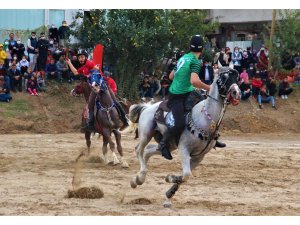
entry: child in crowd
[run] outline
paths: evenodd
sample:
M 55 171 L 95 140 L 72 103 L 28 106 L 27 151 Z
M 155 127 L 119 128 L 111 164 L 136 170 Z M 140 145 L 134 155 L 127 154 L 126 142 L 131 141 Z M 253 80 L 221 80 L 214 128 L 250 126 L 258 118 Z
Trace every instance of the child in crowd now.
M 244 82 L 245 80 L 249 80 L 249 78 L 248 74 L 245 67 L 244 69 L 243 67 L 243 71 L 240 75 L 240 83 Z
M 38 96 L 37 89 L 37 84 L 36 79 L 34 75 L 32 75 L 28 81 L 27 85 L 28 87 L 27 89 L 30 94 L 31 95 Z
M 37 85 L 38 91 L 46 91 L 46 86 L 44 76 L 45 78 L 45 73 L 44 71 L 41 71 L 37 72 Z

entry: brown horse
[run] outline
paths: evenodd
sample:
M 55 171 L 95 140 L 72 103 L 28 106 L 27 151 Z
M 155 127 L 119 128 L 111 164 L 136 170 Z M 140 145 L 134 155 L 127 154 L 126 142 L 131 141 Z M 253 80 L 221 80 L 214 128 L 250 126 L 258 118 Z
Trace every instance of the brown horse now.
M 112 151 L 113 161 L 113 165 L 117 164 L 122 163 L 122 167 L 128 167 L 128 165 L 123 158 L 123 152 L 121 144 L 121 134 L 118 129 L 120 128 L 121 123 L 119 119 L 119 115 L 114 105 L 114 101 L 110 95 L 108 88 L 105 83 L 101 86 L 103 87 L 96 90 L 91 88 L 89 84 L 85 81 L 81 81 L 81 83 L 74 88 L 70 93 L 74 96 L 83 94 L 87 103 L 90 95 L 91 91 L 95 91 L 97 94 L 97 101 L 98 99 L 96 116 L 94 127 L 95 127 L 95 131 L 103 136 L 103 144 L 102 149 L 105 163 L 109 163 L 107 155 L 107 145 L 109 144 Z M 92 132 L 88 131 L 84 131 L 85 135 L 86 142 L 88 149 L 89 154 L 91 143 L 91 136 Z M 82 125 L 85 125 L 88 118 L 88 105 L 86 105 L 83 111 L 82 116 Z M 115 143 L 112 141 L 111 134 L 113 132 L 117 143 L 117 149 L 120 155 L 120 162 L 116 155 L 115 148 Z M 120 101 L 127 114 L 130 106 L 123 101 Z

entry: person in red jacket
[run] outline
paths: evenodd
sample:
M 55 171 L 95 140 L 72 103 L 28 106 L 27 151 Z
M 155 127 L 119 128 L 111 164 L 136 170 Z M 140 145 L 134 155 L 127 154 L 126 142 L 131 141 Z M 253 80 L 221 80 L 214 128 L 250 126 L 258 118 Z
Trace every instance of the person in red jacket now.
M 255 97 L 257 97 L 262 86 L 262 84 L 263 84 L 259 74 L 259 71 L 257 71 L 255 76 L 252 80 L 252 95 Z
M 70 59 L 66 59 L 66 61 L 70 68 L 72 72 L 75 76 L 81 74 L 88 78 L 91 77 L 92 73 L 100 73 L 101 77 L 103 75 L 102 72 L 99 67 L 92 62 L 92 61 L 88 60 L 88 55 L 86 51 L 84 50 L 79 50 L 77 54 L 78 60 L 81 66 L 78 70 L 73 65 Z M 83 128 L 83 129 L 93 131 L 94 129 L 94 110 L 96 95 L 96 93 L 92 91 L 89 97 L 89 101 L 88 105 L 89 109 L 89 118 L 87 123 Z M 118 110 L 120 118 L 123 123 L 121 130 L 125 129 L 128 125 L 129 126 L 127 118 L 120 113 L 120 111 L 124 111 L 120 104 L 117 104 L 118 103 L 111 88 L 108 88 L 109 91 L 111 96 L 115 102 L 115 104 Z M 90 83 L 90 79 L 88 79 L 89 81 Z
M 123 126 L 119 129 L 121 130 L 125 129 L 128 125 L 129 127 L 128 121 L 128 117 L 127 119 L 126 113 L 122 106 L 119 102 L 115 97 L 115 95 L 117 92 L 117 85 L 116 83 L 111 76 L 111 73 L 107 71 L 105 71 L 104 74 L 104 76 L 108 85 L 114 94 L 113 97 L 115 104 L 121 120 L 123 122 Z

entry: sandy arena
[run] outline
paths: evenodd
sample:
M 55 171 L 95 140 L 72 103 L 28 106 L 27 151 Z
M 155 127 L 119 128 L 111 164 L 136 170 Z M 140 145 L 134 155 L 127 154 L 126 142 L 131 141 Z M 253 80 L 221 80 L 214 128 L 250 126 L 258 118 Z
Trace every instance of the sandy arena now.
M 222 135 L 222 139 L 227 145 L 226 149 L 212 150 L 194 172 L 194 177 L 187 183 L 181 186 L 173 199 L 173 207 L 169 209 L 163 207 L 164 193 L 171 185 L 164 182 L 165 176 L 170 173 L 180 174 L 180 163 L 176 153 L 173 161 L 168 161 L 159 156 L 153 157 L 150 161 L 150 169 L 146 182 L 136 189 L 131 189 L 129 182 L 138 170 L 138 162 L 135 156 L 134 147 L 137 142 L 131 135 L 123 136 L 123 145 L 126 159 L 130 165 L 130 169 L 124 169 L 119 166 L 106 165 L 100 160 L 102 139 L 92 138 L 92 150 L 90 158 L 84 163 L 81 172 L 81 186 L 99 186 L 104 192 L 104 197 L 100 199 L 82 199 L 66 198 L 67 192 L 71 188 L 76 156 L 85 148 L 84 134 L 72 133 L 67 134 L 22 134 L 0 135 L 1 148 L 0 157 L 0 215 L 150 215 L 296 215 L 300 215 L 300 149 L 299 134 L 240 134 Z

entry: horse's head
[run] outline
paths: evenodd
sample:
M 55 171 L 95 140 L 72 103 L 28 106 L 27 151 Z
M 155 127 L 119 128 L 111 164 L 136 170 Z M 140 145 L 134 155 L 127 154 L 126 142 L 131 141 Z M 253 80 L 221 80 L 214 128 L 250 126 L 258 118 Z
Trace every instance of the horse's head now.
M 234 104 L 232 105 L 236 105 L 238 104 L 241 97 L 241 92 L 238 86 L 239 75 L 238 71 L 235 70 L 228 67 L 223 67 L 219 69 L 219 73 L 217 77 L 217 84 L 219 93 L 223 98 L 227 98 L 228 102 Z
M 107 89 L 107 86 L 106 86 L 104 78 L 99 74 L 99 72 L 97 73 L 92 73 L 90 79 L 90 80 L 92 91 L 96 93 L 97 95 L 100 91 L 104 91 L 104 93 Z

